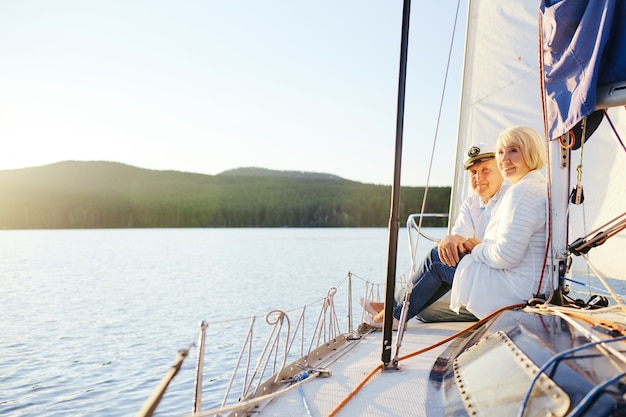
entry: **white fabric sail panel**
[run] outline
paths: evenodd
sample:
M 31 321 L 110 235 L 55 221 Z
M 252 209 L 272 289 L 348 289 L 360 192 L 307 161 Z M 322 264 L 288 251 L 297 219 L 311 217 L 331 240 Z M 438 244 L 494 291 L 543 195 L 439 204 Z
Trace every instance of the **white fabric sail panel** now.
M 512 126 L 525 125 L 537 129 L 543 136 L 543 123 L 539 82 L 538 47 L 538 4 L 536 0 L 513 1 L 489 0 L 470 0 L 468 7 L 468 16 L 459 125 L 455 180 L 450 211 L 452 224 L 463 199 L 470 191 L 467 177 L 462 167 L 462 162 L 466 157 L 464 152 L 470 143 L 488 142 L 495 143 L 500 132 Z
M 624 212 L 626 208 L 626 153 L 616 138 L 611 127 L 605 119 L 583 148 L 582 173 L 582 183 L 584 194 L 584 201 L 582 205 L 570 204 L 569 213 L 570 226 L 569 243 L 592 232 Z M 592 249 L 588 254 L 590 261 L 603 275 L 614 278 L 626 279 L 626 230 L 611 238 L 601 246 Z M 626 134 L 626 108 L 620 107 L 607 111 L 617 131 L 622 135 Z M 571 160 L 572 170 L 571 183 L 573 188 L 576 180 L 576 167 L 580 162 L 580 149 L 572 152 Z M 573 273 L 587 273 L 588 269 L 584 260 L 575 256 L 572 268 Z M 622 141 L 626 140 L 623 136 Z
M 467 29 L 456 159 L 456 168 L 450 212 L 452 225 L 464 198 L 470 191 L 467 177 L 462 167 L 468 145 L 477 142 L 495 142 L 499 133 L 506 128 L 517 125 L 531 126 L 544 135 L 538 58 L 539 54 L 538 28 L 539 18 L 538 2 L 534 0 L 470 0 L 468 6 Z M 583 163 L 583 186 L 586 203 L 582 206 L 569 206 L 570 227 L 568 243 L 594 230 L 623 212 L 626 199 L 626 156 L 608 124 L 605 120 L 585 147 Z M 610 277 L 626 278 L 626 235 L 622 232 L 600 247 L 591 250 L 590 258 L 599 271 Z M 571 157 L 572 169 L 570 183 L 555 187 L 561 197 L 568 193 L 576 178 L 576 166 L 579 162 L 579 151 L 573 151 Z M 626 110 L 620 108 L 609 111 L 618 132 L 626 132 Z M 588 268 L 576 257 L 573 268 L 575 273 L 586 272 Z M 568 216 L 564 212 L 560 222 Z

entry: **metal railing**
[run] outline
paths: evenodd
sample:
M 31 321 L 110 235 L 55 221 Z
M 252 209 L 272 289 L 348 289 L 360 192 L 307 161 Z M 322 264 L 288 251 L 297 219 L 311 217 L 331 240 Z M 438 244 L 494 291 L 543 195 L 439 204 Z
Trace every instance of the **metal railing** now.
M 432 218 L 449 219 L 449 213 L 415 213 L 408 216 L 407 223 L 407 233 L 409 241 L 409 247 L 411 259 L 411 270 L 414 271 L 416 264 L 415 256 L 420 236 L 432 242 L 438 242 L 439 239 L 425 234 L 422 230 L 420 223 L 420 218 Z

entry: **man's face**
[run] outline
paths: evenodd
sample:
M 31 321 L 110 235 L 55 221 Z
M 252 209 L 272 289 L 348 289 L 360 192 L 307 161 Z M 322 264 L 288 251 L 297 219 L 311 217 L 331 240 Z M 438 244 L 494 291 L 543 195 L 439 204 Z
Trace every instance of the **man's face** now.
M 484 202 L 488 202 L 499 189 L 503 181 L 503 177 L 501 173 L 497 168 L 497 164 L 495 159 L 489 159 L 489 160 L 476 163 L 468 168 L 468 172 L 470 176 L 470 186 L 481 198 Z

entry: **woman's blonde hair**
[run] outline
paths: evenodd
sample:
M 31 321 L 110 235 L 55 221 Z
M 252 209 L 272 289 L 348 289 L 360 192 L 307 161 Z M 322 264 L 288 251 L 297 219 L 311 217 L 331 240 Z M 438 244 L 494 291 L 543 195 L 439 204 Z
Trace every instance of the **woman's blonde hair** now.
M 538 132 L 530 127 L 522 126 L 517 126 L 505 130 L 500 133 L 497 142 L 497 149 L 515 144 L 519 146 L 525 161 L 531 170 L 540 169 L 546 165 L 545 149 L 544 144 Z

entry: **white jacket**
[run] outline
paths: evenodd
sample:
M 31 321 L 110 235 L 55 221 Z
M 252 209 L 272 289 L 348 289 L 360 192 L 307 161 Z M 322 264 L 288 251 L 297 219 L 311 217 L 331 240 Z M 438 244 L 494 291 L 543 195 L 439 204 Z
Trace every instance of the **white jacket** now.
M 484 240 L 485 231 L 492 214 L 493 210 L 497 205 L 498 202 L 511 185 L 508 181 L 503 181 L 500 187 L 487 203 L 484 203 L 481 197 L 477 194 L 472 194 L 465 199 L 460 209 L 459 214 L 451 231 L 451 235 L 461 235 L 467 239 L 474 237 L 480 240 Z
M 497 203 L 485 233 L 484 240 L 473 249 L 471 253 L 463 257 L 457 267 L 453 281 L 450 308 L 458 312 L 463 305 L 477 317 L 482 318 L 501 307 L 526 302 L 537 290 L 542 268 L 546 245 L 547 194 L 545 177 L 539 171 L 533 170 L 528 173 L 508 190 Z

